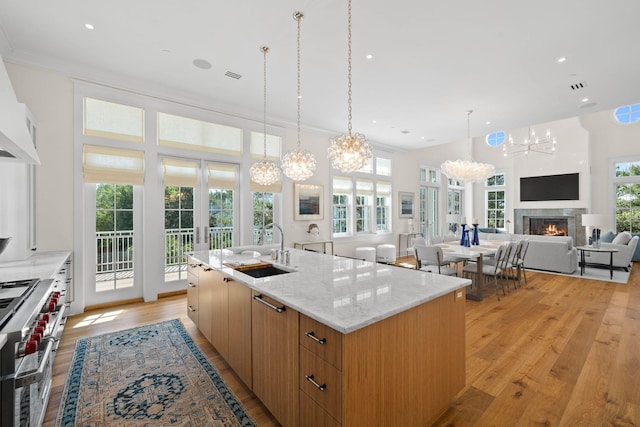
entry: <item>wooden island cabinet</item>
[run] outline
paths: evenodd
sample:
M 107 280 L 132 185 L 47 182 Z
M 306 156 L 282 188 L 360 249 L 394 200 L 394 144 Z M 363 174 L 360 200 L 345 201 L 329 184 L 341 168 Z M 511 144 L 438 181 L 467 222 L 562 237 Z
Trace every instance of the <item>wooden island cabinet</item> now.
M 234 370 L 284 427 L 311 427 L 417 425 L 429 426 L 450 406 L 453 396 L 465 386 L 465 284 L 469 281 L 444 282 L 447 286 L 439 288 L 441 279 L 429 273 L 407 270 L 410 274 L 393 270 L 402 280 L 413 279 L 419 295 L 426 291 L 437 294 L 389 315 L 377 317 L 355 326 L 348 325 L 341 331 L 304 306 L 292 307 L 285 297 L 278 298 L 266 294 L 260 287 L 289 293 L 303 289 L 287 288 L 287 280 L 295 279 L 295 273 L 281 275 L 289 279 L 254 279 L 238 270 L 226 268 L 222 261 L 200 255 L 189 263 L 205 265 L 197 272 L 198 303 L 188 302 L 189 307 L 197 307 L 199 328 L 216 348 Z M 330 305 L 341 315 L 345 314 L 340 305 L 358 304 L 365 296 L 372 299 L 363 307 L 378 304 L 391 307 L 395 301 L 388 293 L 401 290 L 410 293 L 412 288 L 391 289 L 392 277 L 380 286 L 377 281 L 373 292 L 356 294 L 353 298 L 341 295 L 330 301 L 315 300 L 313 295 L 299 295 L 307 301 L 316 301 L 317 314 Z M 345 265 L 353 265 L 361 275 L 365 268 L 374 269 L 383 279 L 391 267 L 350 259 Z M 303 255 L 310 264 L 327 255 Z M 303 263 L 295 258 L 301 272 Z M 189 280 L 194 280 L 190 271 Z

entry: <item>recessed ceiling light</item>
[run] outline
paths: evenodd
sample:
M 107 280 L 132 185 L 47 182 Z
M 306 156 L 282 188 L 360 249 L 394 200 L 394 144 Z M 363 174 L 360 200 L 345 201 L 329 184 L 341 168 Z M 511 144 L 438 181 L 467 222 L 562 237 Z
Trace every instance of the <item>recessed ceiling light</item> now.
M 584 103 L 589 101 L 589 98 L 583 98 L 581 101 Z
M 559 63 L 562 63 L 566 61 L 568 59 L 565 57 L 561 57 L 557 59 L 558 64 Z
M 490 125 L 492 123 L 490 121 L 486 121 L 485 123 L 486 125 Z
M 212 64 L 208 61 L 204 59 L 198 58 L 193 60 L 193 65 L 198 68 L 203 69 L 208 69 L 212 68 Z
M 378 122 L 375 120 L 373 120 L 372 123 L 375 124 Z
M 372 59 L 373 57 L 373 55 L 371 54 L 367 54 L 366 57 L 366 59 Z
M 428 142 L 434 142 L 437 140 L 435 138 L 431 138 L 426 141 Z
M 425 140 L 425 136 L 421 136 L 420 138 L 421 140 Z
M 95 29 L 93 28 L 95 27 L 91 24 L 87 24 L 89 23 L 85 24 L 85 28 L 91 30 Z
M 411 132 L 408 130 L 402 130 L 401 133 L 404 134 L 408 134 Z
M 163 54 L 170 54 L 171 52 L 171 51 L 167 49 L 164 49 L 160 52 Z

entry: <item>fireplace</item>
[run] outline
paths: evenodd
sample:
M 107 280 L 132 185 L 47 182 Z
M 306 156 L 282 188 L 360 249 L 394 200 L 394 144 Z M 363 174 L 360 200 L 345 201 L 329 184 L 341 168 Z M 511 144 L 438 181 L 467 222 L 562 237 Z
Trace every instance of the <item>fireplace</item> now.
M 553 217 L 549 218 L 545 217 L 529 217 L 529 234 L 537 235 L 556 236 L 568 236 L 568 224 L 569 222 L 567 217 Z
M 514 209 L 514 233 L 519 234 L 546 235 L 553 236 L 568 236 L 573 238 L 574 245 L 578 246 L 586 244 L 584 228 L 581 221 L 581 215 L 588 212 L 586 209 L 576 208 L 569 208 L 565 209 Z

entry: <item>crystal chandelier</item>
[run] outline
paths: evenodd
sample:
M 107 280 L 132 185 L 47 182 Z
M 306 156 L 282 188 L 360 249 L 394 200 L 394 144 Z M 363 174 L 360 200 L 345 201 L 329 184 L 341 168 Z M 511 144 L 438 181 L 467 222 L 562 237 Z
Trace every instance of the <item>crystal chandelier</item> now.
M 467 116 L 467 159 L 463 160 L 458 160 L 452 161 L 448 160 L 441 164 L 441 169 L 442 171 L 448 178 L 468 182 L 481 182 L 495 174 L 495 169 L 494 165 L 483 163 L 478 163 L 473 160 L 471 154 L 470 118 L 470 114 L 474 111 L 470 110 L 466 112 Z
M 551 155 L 555 152 L 557 143 L 556 138 L 551 135 L 550 129 L 547 129 L 545 135 L 542 137 L 537 136 L 534 128 L 529 127 L 527 136 L 522 143 L 515 143 L 510 133 L 508 144 L 503 144 L 503 154 L 505 157 L 521 153 L 527 155 L 531 152 L 534 152 Z
M 271 185 L 280 180 L 281 172 L 279 167 L 274 162 L 267 160 L 266 149 L 267 140 L 266 123 L 266 110 L 267 88 L 267 62 L 266 57 L 269 50 L 268 46 L 263 46 L 259 49 L 263 52 L 264 60 L 263 76 L 264 90 L 263 100 L 264 104 L 263 122 L 264 146 L 263 144 L 264 155 L 263 159 L 254 163 L 250 168 L 250 177 L 251 181 L 257 184 L 265 186 Z
M 314 155 L 307 150 L 301 149 L 300 113 L 301 109 L 300 56 L 300 36 L 301 22 L 304 16 L 301 12 L 294 12 L 293 17 L 297 22 L 297 149 L 289 151 L 283 156 L 281 165 L 283 174 L 294 181 L 303 181 L 312 176 L 316 168 L 316 161 Z
M 348 0 L 348 134 L 338 136 L 333 138 L 328 149 L 328 156 L 331 161 L 333 167 L 339 169 L 341 172 L 348 173 L 358 170 L 365 166 L 372 154 L 370 145 L 366 141 L 365 136 L 359 133 L 352 134 L 352 46 L 351 23 L 351 0 Z

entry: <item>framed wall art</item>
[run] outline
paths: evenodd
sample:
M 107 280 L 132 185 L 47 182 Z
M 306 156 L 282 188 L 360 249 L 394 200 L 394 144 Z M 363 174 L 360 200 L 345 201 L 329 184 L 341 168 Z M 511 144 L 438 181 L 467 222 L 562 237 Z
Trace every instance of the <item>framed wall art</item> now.
M 410 192 L 399 192 L 399 210 L 400 208 L 399 217 L 402 218 L 414 218 L 414 193 Z
M 323 187 L 320 185 L 294 183 L 294 220 L 323 220 Z

